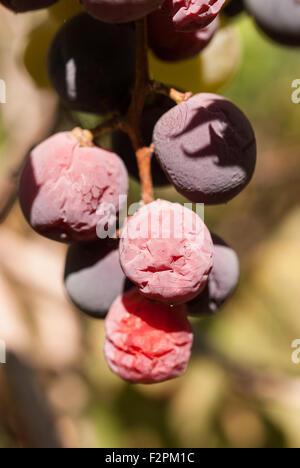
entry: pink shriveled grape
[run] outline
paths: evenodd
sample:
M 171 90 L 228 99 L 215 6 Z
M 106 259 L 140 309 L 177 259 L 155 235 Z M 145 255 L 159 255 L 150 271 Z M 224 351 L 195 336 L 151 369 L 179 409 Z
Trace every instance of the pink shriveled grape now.
M 158 200 L 143 207 L 128 220 L 123 229 L 120 244 L 120 255 L 121 265 L 125 274 L 139 289 L 142 295 L 149 299 L 168 304 L 180 304 L 192 299 L 198 295 L 204 288 L 212 267 L 213 255 L 213 245 L 209 231 L 199 216 L 191 210 L 181 205 L 162 200 Z
M 227 0 L 165 0 L 162 8 L 172 21 L 176 29 L 180 31 L 194 31 L 207 26 L 216 18 L 225 4 Z
M 70 131 L 57 134 L 46 140 L 31 151 L 21 177 L 19 193 L 21 207 L 28 222 L 38 233 L 51 239 L 64 242 L 85 241 L 96 239 L 97 235 L 97 226 L 105 221 L 108 215 L 108 211 L 114 208 L 117 215 L 119 208 L 119 196 L 127 194 L 128 186 L 128 176 L 124 163 L 117 155 L 95 146 L 89 147 L 82 147 Z
M 112 371 L 125 380 L 135 383 L 157 383 L 181 376 L 185 371 L 190 357 L 193 340 L 193 333 L 186 314 L 186 309 L 184 305 L 172 307 L 165 305 L 153 303 L 143 298 L 135 288 L 121 295 L 113 304 L 105 321 L 106 337 L 104 350 L 107 362 Z

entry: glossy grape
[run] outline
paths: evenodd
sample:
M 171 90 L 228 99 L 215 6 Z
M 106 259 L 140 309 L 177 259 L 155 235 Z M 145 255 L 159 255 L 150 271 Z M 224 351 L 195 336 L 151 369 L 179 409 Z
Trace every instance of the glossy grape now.
M 124 109 L 129 102 L 130 92 L 135 80 L 135 33 L 132 25 L 111 25 L 95 20 L 85 13 L 74 17 L 70 20 L 59 30 L 52 43 L 48 57 L 48 70 L 51 83 L 65 104 L 76 110 L 98 113 Z

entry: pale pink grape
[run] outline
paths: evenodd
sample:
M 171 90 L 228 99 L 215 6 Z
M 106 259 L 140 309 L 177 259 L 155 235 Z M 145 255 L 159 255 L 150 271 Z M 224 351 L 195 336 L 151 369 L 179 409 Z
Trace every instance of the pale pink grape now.
M 190 358 L 193 339 L 193 333 L 186 315 L 186 309 L 184 305 L 173 307 L 146 301 L 135 288 L 121 295 L 113 304 L 105 321 L 106 337 L 104 350 L 107 362 L 112 371 L 125 380 L 136 383 L 155 383 L 178 377 L 184 373 Z
M 158 200 L 141 208 L 135 215 L 128 219 L 123 230 L 120 245 L 120 255 L 121 265 L 125 274 L 133 283 L 137 285 L 140 291 L 146 298 L 168 304 L 180 304 L 192 299 L 198 295 L 205 287 L 212 267 L 213 253 L 213 246 L 210 234 L 206 226 L 198 215 L 186 207 L 163 200 Z

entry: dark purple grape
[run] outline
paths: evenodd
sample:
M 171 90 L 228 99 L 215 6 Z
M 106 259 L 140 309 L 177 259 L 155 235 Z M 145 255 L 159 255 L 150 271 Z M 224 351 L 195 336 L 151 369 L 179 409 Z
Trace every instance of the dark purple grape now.
M 268 37 L 277 42 L 284 45 L 295 46 L 300 46 L 300 4 L 299 0 L 245 0 L 245 6 L 247 10 L 254 18 L 259 27 Z
M 155 153 L 162 168 L 179 193 L 195 203 L 217 204 L 226 203 L 238 194 L 250 181 L 254 172 L 256 161 L 256 142 L 254 132 L 247 118 L 233 103 L 218 95 L 202 93 L 195 96 L 170 110 L 157 123 L 154 130 L 154 139 Z
M 82 3 L 87 11 L 93 16 L 98 19 L 110 23 L 123 23 L 137 20 L 147 15 L 159 7 L 163 0 L 82 0 Z
M 238 284 L 240 273 L 240 269 L 238 257 L 235 251 L 216 235 L 212 235 L 214 246 L 214 263 L 213 268 L 208 280 L 208 283 L 204 291 L 197 297 L 187 304 L 189 315 L 200 316 L 207 314 L 216 313 L 228 298 L 232 295 Z
M 151 14 L 148 19 L 149 29 L 149 44 L 156 56 L 162 60 L 171 61 L 184 60 L 198 55 L 210 42 L 219 27 L 219 20 L 217 18 L 205 28 L 190 32 L 181 32 L 177 31 L 169 17 L 165 14 L 164 10 L 158 10 Z
M 224 6 L 223 11 L 224 15 L 231 18 L 236 16 L 243 12 L 244 10 L 244 0 L 231 0 Z
M 144 110 L 141 121 L 141 127 L 145 146 L 148 146 L 152 143 L 154 126 L 162 115 L 176 105 L 174 104 L 176 103 L 167 97 L 157 95 L 152 103 L 147 105 Z M 139 173 L 135 153 L 129 138 L 125 133 L 119 131 L 112 134 L 112 150 L 122 158 L 130 175 L 139 181 Z M 152 172 L 154 185 L 159 186 L 169 185 L 169 181 L 165 175 L 155 157 L 152 157 Z
M 71 300 L 80 310 L 89 315 L 96 318 L 104 318 L 115 299 L 126 290 L 133 286 L 126 278 L 121 268 L 119 258 L 118 241 L 114 240 L 98 240 L 91 243 L 77 243 L 70 246 L 67 254 L 64 278 L 65 288 L 68 295 Z
M 48 57 L 48 70 L 51 83 L 63 101 L 73 109 L 88 112 L 102 113 L 117 110 L 123 110 L 128 103 L 130 96 L 130 92 L 135 80 L 135 32 L 133 26 L 129 24 L 119 25 L 112 25 L 98 21 L 84 13 L 76 16 L 63 25 L 53 40 Z
M 22 13 L 26 12 L 40 9 L 47 8 L 57 2 L 57 0 L 0 0 L 1 5 L 2 4 L 9 9 L 17 13 Z

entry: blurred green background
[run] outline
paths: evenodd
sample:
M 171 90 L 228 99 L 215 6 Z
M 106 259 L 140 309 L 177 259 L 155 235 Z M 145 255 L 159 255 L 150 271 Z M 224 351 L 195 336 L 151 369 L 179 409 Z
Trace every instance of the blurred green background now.
M 184 87 L 188 67 L 196 71 L 189 79 L 194 92 L 213 89 L 215 84 L 205 83 L 206 67 L 211 67 L 219 92 L 232 100 L 243 109 L 255 128 L 258 142 L 258 164 L 254 180 L 242 194 L 226 206 L 205 208 L 207 225 L 237 250 L 241 260 L 242 274 L 239 289 L 217 316 L 192 321 L 197 335 L 191 363 L 185 376 L 177 380 L 154 386 L 134 386 L 124 383 L 108 370 L 102 352 L 104 336 L 103 323 L 84 318 L 68 304 L 61 286 L 65 248 L 39 238 L 28 229 L 16 204 L 0 231 L 0 339 L 5 339 L 13 356 L 18 356 L 19 364 L 0 365 L 0 447 L 21 447 L 31 445 L 37 433 L 34 414 L 40 409 L 40 424 L 49 423 L 48 442 L 54 438 L 63 447 L 220 447 L 243 448 L 300 447 L 300 365 L 292 362 L 292 342 L 300 337 L 300 136 L 300 105 L 291 103 L 292 81 L 300 77 L 300 51 L 277 46 L 261 35 L 250 18 L 243 15 L 229 25 L 230 33 L 225 39 L 227 46 L 215 45 L 219 55 L 205 52 L 205 57 L 170 68 L 170 79 Z M 44 13 L 32 16 L 23 32 L 19 16 L 18 26 L 26 39 L 14 55 L 18 69 L 38 92 L 49 99 L 55 99 L 50 90 L 37 88 L 27 73 L 20 53 L 29 41 L 31 29 L 48 21 Z M 2 127 L 0 131 L 0 149 L 3 168 L 7 163 L 6 143 L 10 137 L 6 113 L 1 113 Z M 168 73 L 151 57 L 151 69 L 155 78 Z M 180 199 L 173 190 L 167 189 L 156 194 L 174 200 Z M 139 186 L 132 182 L 131 200 L 139 200 Z M 65 115 L 58 124 L 62 127 L 71 126 Z M 42 49 L 35 60 L 42 65 L 45 59 Z M 79 121 L 86 124 L 85 116 L 76 116 Z M 41 392 L 43 403 L 37 404 Z M 3 20 L 13 22 L 8 15 Z M 0 62 L 4 53 L 2 44 Z

